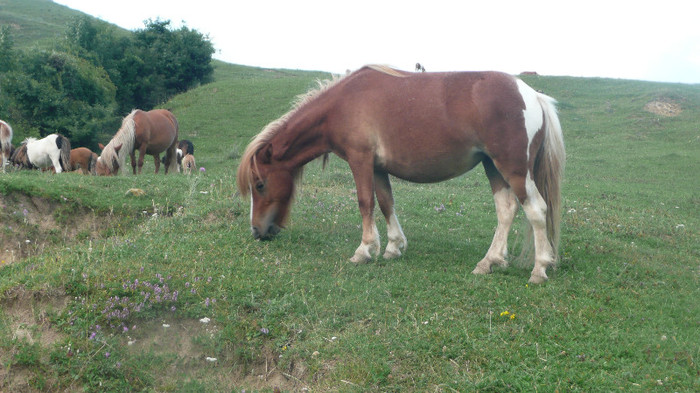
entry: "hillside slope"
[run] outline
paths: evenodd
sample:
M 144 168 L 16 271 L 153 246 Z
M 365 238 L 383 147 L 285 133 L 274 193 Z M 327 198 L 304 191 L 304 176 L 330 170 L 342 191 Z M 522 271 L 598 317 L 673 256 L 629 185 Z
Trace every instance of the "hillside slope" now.
M 75 18 L 86 14 L 48 0 L 0 0 L 0 25 L 10 25 L 16 47 L 50 47 L 64 35 L 66 26 Z

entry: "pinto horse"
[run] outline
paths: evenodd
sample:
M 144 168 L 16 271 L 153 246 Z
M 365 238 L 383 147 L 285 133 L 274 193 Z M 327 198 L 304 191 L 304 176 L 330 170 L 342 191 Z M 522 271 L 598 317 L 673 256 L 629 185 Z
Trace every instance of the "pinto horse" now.
M 0 121 L 0 156 L 2 168 L 2 172 L 5 173 L 6 169 L 6 165 L 11 156 L 11 152 L 12 148 L 11 142 L 13 135 L 13 131 L 9 124 L 1 120 Z
M 97 160 L 97 154 L 93 152 L 89 149 L 85 147 L 77 147 L 79 148 L 72 149 L 70 153 L 70 162 L 71 166 L 74 171 L 80 170 L 82 174 L 88 175 L 89 174 L 96 175 L 96 170 L 95 168 Z
M 165 174 L 176 169 L 177 162 L 175 153 L 178 141 L 178 122 L 172 113 L 163 109 L 157 109 L 146 112 L 136 109 L 123 119 L 120 129 L 106 146 L 99 145 L 102 151 L 96 165 L 96 174 L 101 175 L 114 175 L 124 166 L 127 154 L 130 155 L 133 174 L 141 173 L 144 159 L 146 154 L 154 156 L 155 173 L 159 172 L 160 163 L 159 154 L 164 151 L 166 152 L 165 161 Z M 135 155 L 137 149 L 139 153 L 139 158 L 137 163 Z
M 62 135 L 58 134 L 51 134 L 41 139 L 37 139 L 32 137 L 28 138 L 16 149 L 11 158 L 12 163 L 22 168 L 34 169 L 35 168 L 46 169 L 53 166 L 56 173 L 71 170 L 70 161 L 70 153 L 71 147 L 69 139 Z
M 474 275 L 490 273 L 493 265 L 507 266 L 507 237 L 519 204 L 523 207 L 534 236 L 535 263 L 529 282 L 540 283 L 547 279 L 546 269 L 557 261 L 560 215 L 560 188 L 565 158 L 563 137 L 555 106 L 555 100 L 537 92 L 516 77 L 497 72 L 410 73 L 378 66 L 368 66 L 302 96 L 293 109 L 269 125 L 251 141 L 242 156 L 237 175 L 238 189 L 243 196 L 251 195 L 251 230 L 256 239 L 270 238 L 281 230 L 288 215 L 295 186 L 305 164 L 316 158 L 332 152 L 348 162 L 354 178 L 362 221 L 362 240 L 351 261 L 358 263 L 368 261 L 380 252 L 380 240 L 374 217 L 375 196 L 387 223 L 388 243 L 383 258 L 399 257 L 408 244 L 395 213 L 389 175 L 417 183 L 439 182 L 465 173 L 481 162 L 489 180 L 496 207 L 498 225 L 489 250 L 473 271 Z

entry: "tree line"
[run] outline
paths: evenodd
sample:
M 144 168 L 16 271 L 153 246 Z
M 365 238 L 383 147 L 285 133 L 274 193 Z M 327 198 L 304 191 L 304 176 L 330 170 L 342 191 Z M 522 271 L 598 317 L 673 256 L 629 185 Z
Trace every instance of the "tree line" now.
M 170 21 L 147 20 L 144 28 L 129 33 L 103 22 L 84 16 L 75 19 L 67 28 L 63 38 L 51 49 L 19 49 L 14 46 L 11 27 L 0 26 L 0 118 L 12 124 L 16 134 L 39 137 L 54 133 L 60 133 L 70 138 L 74 146 L 96 147 L 98 136 L 113 134 L 119 126 L 121 118 L 135 108 L 147 110 L 165 102 L 174 95 L 211 80 L 213 69 L 211 62 L 214 49 L 209 37 L 184 26 L 177 29 L 172 28 Z

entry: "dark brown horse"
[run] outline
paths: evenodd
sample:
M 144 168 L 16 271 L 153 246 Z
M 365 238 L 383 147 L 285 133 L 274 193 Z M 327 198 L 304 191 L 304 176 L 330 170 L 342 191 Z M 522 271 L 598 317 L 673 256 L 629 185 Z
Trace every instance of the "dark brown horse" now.
M 113 175 L 123 168 L 127 154 L 130 155 L 132 167 L 134 174 L 141 173 L 144 159 L 146 154 L 154 156 L 155 173 L 158 173 L 160 164 L 159 154 L 165 151 L 165 174 L 176 169 L 177 162 L 175 153 L 178 141 L 178 122 L 172 113 L 163 109 L 157 109 L 146 112 L 137 109 L 132 111 L 128 116 L 124 118 L 120 128 L 107 146 L 99 145 L 103 151 L 96 164 L 96 171 L 98 175 Z M 135 155 L 137 149 L 139 153 L 139 158 L 137 163 Z
M 520 203 L 533 230 L 535 263 L 529 282 L 540 283 L 547 279 L 546 268 L 556 262 L 559 238 L 560 204 L 560 187 L 565 158 L 563 138 L 553 99 L 537 92 L 515 77 L 498 72 L 430 73 L 408 73 L 370 65 L 308 94 L 288 113 L 266 127 L 248 146 L 242 157 L 237 176 L 239 191 L 245 196 L 251 193 L 251 228 L 255 238 L 266 238 L 278 233 L 288 215 L 295 185 L 304 165 L 315 158 L 332 152 L 348 162 L 355 181 L 363 227 L 362 240 L 351 261 L 366 262 L 380 251 L 379 235 L 374 218 L 375 195 L 387 223 L 388 241 L 384 258 L 399 257 L 407 242 L 395 213 L 389 174 L 413 182 L 437 182 L 455 177 L 482 163 L 491 186 L 496 206 L 498 224 L 490 249 L 474 269 L 473 274 L 489 274 L 493 265 L 507 266 L 507 239 L 510 227 Z
M 82 174 L 88 175 L 89 174 L 96 175 L 96 170 L 97 154 L 93 152 L 89 149 L 85 147 L 78 147 L 70 151 L 70 162 L 72 170 L 76 171 L 80 170 Z
M 12 147 L 11 142 L 13 135 L 13 131 L 9 124 L 1 120 L 0 121 L 0 157 L 2 169 L 3 174 L 6 170 L 6 166 L 11 156 L 12 152 Z

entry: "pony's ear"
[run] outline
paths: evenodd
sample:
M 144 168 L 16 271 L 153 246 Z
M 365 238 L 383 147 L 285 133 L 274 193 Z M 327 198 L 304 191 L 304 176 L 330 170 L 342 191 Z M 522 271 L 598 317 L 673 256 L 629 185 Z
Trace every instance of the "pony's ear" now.
M 116 145 L 114 148 L 115 152 L 120 152 L 118 151 L 122 148 L 123 144 L 118 144 L 120 145 Z
M 104 150 L 105 146 L 103 144 L 99 143 L 98 142 L 98 146 L 100 150 Z

